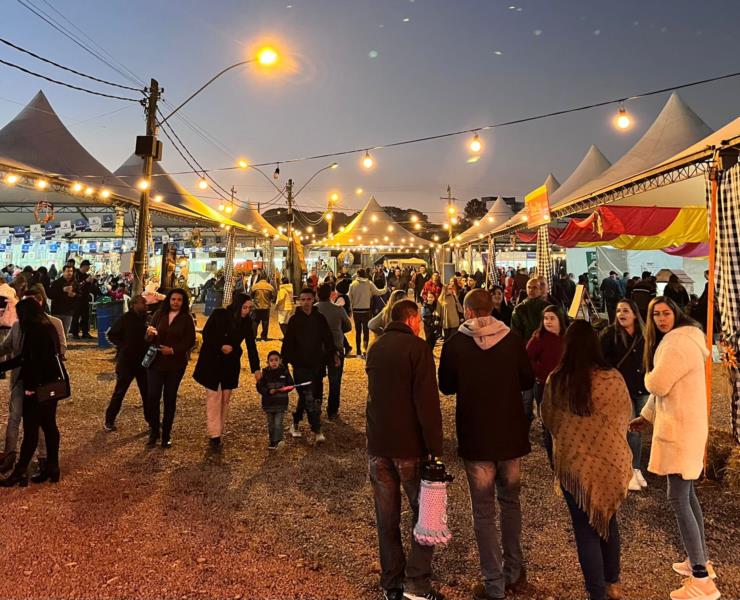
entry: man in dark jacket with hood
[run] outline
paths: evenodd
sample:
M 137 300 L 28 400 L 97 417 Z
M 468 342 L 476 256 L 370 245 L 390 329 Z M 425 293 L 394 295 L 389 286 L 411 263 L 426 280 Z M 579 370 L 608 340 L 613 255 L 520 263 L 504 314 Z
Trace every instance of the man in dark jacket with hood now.
M 339 368 L 342 348 L 336 346 L 333 335 L 326 319 L 314 306 L 315 295 L 313 289 L 304 287 L 299 296 L 299 305 L 289 322 L 283 340 L 281 354 L 285 363 L 293 365 L 293 378 L 296 384 L 311 382 L 311 385 L 298 387 L 299 398 L 290 431 L 291 436 L 295 438 L 302 437 L 298 427 L 305 410 L 317 444 L 324 443 L 325 437 L 321 430 L 322 379 L 329 364 Z
M 421 319 L 418 306 L 412 300 L 401 300 L 391 309 L 391 322 L 368 352 L 366 367 L 368 377 L 367 424 L 366 428 L 369 471 L 375 503 L 381 566 L 381 585 L 387 600 L 420 599 L 437 600 L 444 597 L 431 587 L 431 566 L 433 547 L 420 545 L 412 536 L 409 557 L 405 558 L 400 530 L 401 510 L 401 486 L 407 495 L 413 514 L 412 528 L 418 519 L 422 461 L 429 455 L 439 457 L 442 452 L 442 422 L 433 355 L 427 343 L 419 337 Z
M 474 589 L 475 598 L 485 600 L 504 598 L 506 589 L 515 592 L 526 585 L 526 576 L 521 545 L 521 511 L 519 497 L 521 469 L 521 458 L 531 450 L 528 438 L 529 425 L 521 400 L 521 391 L 533 387 L 534 376 L 521 338 L 504 324 L 491 316 L 492 298 L 488 292 L 476 289 L 468 293 L 464 300 L 465 321 L 454 335 L 444 343 L 439 364 L 439 387 L 443 394 L 457 394 L 456 421 L 459 456 L 464 460 L 471 496 L 474 528 L 478 545 L 483 582 Z M 497 494 L 501 512 L 501 531 L 503 554 L 497 538 L 495 516 Z
M 109 341 L 117 347 L 116 362 L 116 384 L 108 407 L 105 414 L 104 429 L 109 432 L 116 430 L 115 420 L 120 411 L 122 403 L 131 383 L 135 378 L 143 403 L 147 402 L 147 388 L 146 369 L 142 365 L 142 361 L 150 344 L 145 339 L 147 324 L 147 306 L 145 298 L 139 294 L 132 298 L 129 311 L 119 318 L 112 326 L 107 334 Z

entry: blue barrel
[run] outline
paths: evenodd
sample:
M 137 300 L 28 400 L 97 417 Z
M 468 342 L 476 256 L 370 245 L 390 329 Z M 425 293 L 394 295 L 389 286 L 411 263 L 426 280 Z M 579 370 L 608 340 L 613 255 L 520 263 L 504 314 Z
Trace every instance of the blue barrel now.
M 107 337 L 107 332 L 116 320 L 123 315 L 124 302 L 120 300 L 115 301 L 96 303 L 96 320 L 98 339 L 98 347 L 103 348 L 108 348 L 112 346 Z
M 209 289 L 205 297 L 204 316 L 210 316 L 215 309 L 222 307 L 223 297 L 223 291 L 218 291 L 213 289 Z

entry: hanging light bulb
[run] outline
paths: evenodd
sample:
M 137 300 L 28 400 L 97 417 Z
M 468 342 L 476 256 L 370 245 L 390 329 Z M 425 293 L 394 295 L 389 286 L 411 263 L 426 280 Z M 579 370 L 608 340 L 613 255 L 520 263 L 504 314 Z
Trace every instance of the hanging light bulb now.
M 225 208 L 225 211 L 227 214 L 231 214 L 233 211 L 233 209 L 231 205 L 227 205 Z
M 6 184 L 10 185 L 14 185 L 18 182 L 18 178 L 19 179 L 17 175 L 11 173 L 6 176 L 4 180 Z
M 40 179 L 36 181 L 36 187 L 41 190 L 46 189 L 48 186 L 48 181 L 44 179 Z
M 72 192 L 75 193 L 79 193 L 83 188 L 82 184 L 78 182 L 75 182 L 71 187 Z
M 280 172 L 279 163 L 277 163 L 276 167 L 273 174 L 273 179 L 277 180 L 280 176 Z
M 100 197 L 105 199 L 109 198 L 111 193 L 109 190 L 105 189 L 102 189 L 100 193 Z
M 95 190 L 91 187 L 87 187 L 85 190 L 85 195 L 87 196 L 91 196 L 93 195 Z
M 142 191 L 148 190 L 149 186 L 149 181 L 145 179 L 140 179 L 137 183 L 137 188 Z M 77 191 L 81 190 L 82 188 L 81 184 L 77 184 L 75 184 L 74 189 L 75 187 L 75 191 Z M 77 188 L 78 185 L 80 186 L 79 190 Z
M 157 203 L 161 203 L 163 200 L 163 196 L 160 194 L 158 194 L 154 196 L 154 201 Z
M 374 164 L 374 159 L 370 156 L 369 151 L 366 151 L 365 155 L 362 161 L 362 165 L 365 169 L 369 169 L 373 168 Z
M 477 132 L 476 131 L 473 138 L 469 144 L 469 148 L 472 153 L 477 154 L 481 152 L 482 148 L 482 142 Z
M 225 206 L 222 202 L 218 207 L 218 210 L 222 212 L 225 210 Z
M 615 119 L 615 124 L 617 128 L 624 130 L 629 128 L 632 124 L 632 120 L 630 116 L 627 112 L 624 106 L 620 106 L 618 113 Z
M 208 183 L 205 178 L 201 178 L 198 183 L 198 188 L 202 190 L 204 190 L 208 189 Z
M 339 199 L 339 194 L 335 192 L 331 194 L 330 199 L 333 202 L 337 202 Z

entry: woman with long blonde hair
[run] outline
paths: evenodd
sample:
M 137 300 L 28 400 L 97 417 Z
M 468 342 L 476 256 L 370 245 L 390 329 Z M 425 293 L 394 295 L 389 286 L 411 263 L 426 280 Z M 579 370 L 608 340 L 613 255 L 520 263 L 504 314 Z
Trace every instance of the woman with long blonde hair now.
M 640 415 L 629 424 L 632 431 L 641 431 L 651 423 L 653 427 L 652 444 L 648 471 L 667 477 L 667 496 L 676 516 L 680 536 L 688 558 L 672 565 L 673 570 L 685 577 L 680 588 L 669 594 L 673 600 L 715 600 L 721 596 L 713 580 L 716 574 L 707 558 L 703 514 L 695 489 L 695 483 L 702 471 L 708 431 L 704 364 L 709 354 L 700 325 L 684 314 L 676 303 L 666 296 L 657 296 L 648 305 L 644 352 L 645 384 L 650 396 Z

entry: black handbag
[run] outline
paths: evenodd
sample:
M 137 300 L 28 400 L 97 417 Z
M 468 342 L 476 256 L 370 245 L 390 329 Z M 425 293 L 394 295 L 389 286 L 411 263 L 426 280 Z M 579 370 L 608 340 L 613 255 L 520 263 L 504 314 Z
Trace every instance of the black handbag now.
M 42 384 L 37 387 L 35 391 L 38 402 L 56 401 L 71 397 L 71 388 L 68 375 L 60 359 L 59 354 L 55 354 L 55 360 L 58 370 L 56 378 L 48 382 Z

